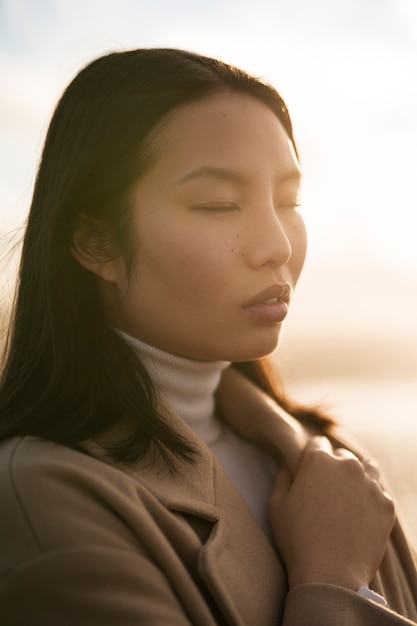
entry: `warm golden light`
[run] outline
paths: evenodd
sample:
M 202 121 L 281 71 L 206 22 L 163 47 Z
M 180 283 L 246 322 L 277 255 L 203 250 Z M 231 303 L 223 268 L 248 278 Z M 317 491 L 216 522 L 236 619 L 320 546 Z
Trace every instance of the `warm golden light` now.
M 82 20 L 78 4 L 56 0 L 47 3 L 48 11 L 35 1 L 22 3 L 6 0 L 1 5 L 0 84 L 0 234 L 19 228 L 26 217 L 39 154 L 47 123 L 57 98 L 76 71 L 90 59 L 109 49 L 156 46 L 189 48 L 227 60 L 271 81 L 285 97 L 292 113 L 304 177 L 303 214 L 309 233 L 310 244 L 306 269 L 293 302 L 277 359 L 289 382 L 289 388 L 303 400 L 332 404 L 335 412 L 387 465 L 386 469 L 399 494 L 405 514 L 417 537 L 415 498 L 417 467 L 413 450 L 417 436 L 417 252 L 415 241 L 417 142 L 417 4 L 412 0 L 389 2 L 343 2 L 296 0 L 291 2 L 251 1 L 196 2 L 185 0 L 169 3 L 137 3 L 124 0 L 99 2 L 84 0 Z M 1 284 L 12 281 L 4 261 Z

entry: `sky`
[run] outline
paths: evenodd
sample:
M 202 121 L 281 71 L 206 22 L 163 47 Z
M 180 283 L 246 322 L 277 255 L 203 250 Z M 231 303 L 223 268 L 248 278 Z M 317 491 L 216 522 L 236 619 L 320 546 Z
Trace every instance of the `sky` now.
M 27 214 L 37 164 L 47 126 L 57 98 L 79 68 L 93 58 L 109 50 L 148 46 L 169 46 L 187 48 L 222 58 L 272 82 L 285 98 L 292 114 L 304 173 L 303 213 L 310 235 L 310 257 L 315 260 L 386 264 L 417 272 L 417 247 L 414 242 L 416 203 L 415 185 L 417 162 L 417 3 L 413 0 L 220 0 L 0 0 L 0 231 L 17 227 Z
M 409 353 L 417 356 L 417 247 L 416 243 L 417 99 L 417 5 L 416 0 L 155 0 L 0 0 L 0 236 L 19 230 L 28 212 L 36 168 L 50 116 L 60 94 L 78 70 L 92 59 L 111 50 L 156 46 L 181 47 L 221 58 L 271 82 L 284 97 L 292 115 L 304 178 L 302 212 L 310 235 L 306 274 L 298 288 L 300 305 L 295 311 L 292 337 L 304 341 L 303 329 L 307 322 L 320 339 L 322 332 L 348 336 L 356 326 L 360 342 L 367 335 L 389 335 L 410 345 Z

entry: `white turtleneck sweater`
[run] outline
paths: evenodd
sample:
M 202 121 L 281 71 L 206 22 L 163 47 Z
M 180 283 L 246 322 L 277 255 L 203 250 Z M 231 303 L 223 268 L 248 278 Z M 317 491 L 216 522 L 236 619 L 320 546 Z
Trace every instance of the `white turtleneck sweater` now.
M 157 391 L 163 398 L 202 440 L 208 446 L 248 505 L 262 529 L 269 535 L 266 513 L 266 504 L 278 470 L 277 466 L 268 455 L 252 444 L 242 439 L 216 418 L 214 396 L 223 370 L 229 366 L 229 362 L 219 361 L 195 361 L 169 354 L 121 332 L 126 341 L 135 349 L 151 377 Z

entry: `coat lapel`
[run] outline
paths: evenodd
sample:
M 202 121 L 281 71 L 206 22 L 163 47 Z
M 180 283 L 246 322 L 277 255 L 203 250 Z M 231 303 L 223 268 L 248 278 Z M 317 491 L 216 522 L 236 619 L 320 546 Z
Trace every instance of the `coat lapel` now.
M 197 453 L 197 461 L 192 465 L 175 460 L 175 473 L 171 472 L 158 450 L 150 450 L 147 457 L 129 469 L 129 473 L 147 490 L 152 493 L 168 514 L 163 521 L 159 512 L 158 524 L 162 524 L 165 533 L 194 577 L 195 573 L 205 587 L 216 608 L 226 618 L 226 623 L 234 626 L 273 625 L 280 623 L 284 608 L 283 603 L 288 590 L 285 570 L 274 549 L 255 519 L 249 508 L 207 446 L 171 408 L 161 403 L 158 408 L 172 428 L 193 445 Z M 221 409 L 223 418 L 237 434 L 261 447 L 279 463 L 285 462 L 295 472 L 307 435 L 297 422 L 273 404 L 272 411 L 268 397 L 265 409 L 251 413 L 238 411 L 232 404 Z M 100 456 L 96 448 L 94 455 Z
M 194 433 L 183 420 L 170 409 L 167 417 L 173 427 L 193 444 L 198 453 L 197 462 L 193 465 L 176 463 L 177 474 L 171 474 L 161 459 L 153 458 L 152 464 L 136 466 L 134 474 L 157 498 L 168 510 L 184 517 L 200 539 L 197 561 L 198 573 L 215 603 L 229 624 L 238 626 L 260 624 L 264 626 L 275 625 L 283 610 L 282 602 L 287 590 L 285 571 L 274 549 L 255 519 L 252 513 L 209 449 Z
M 218 405 L 218 410 L 224 422 L 239 435 L 262 448 L 278 462 L 283 463 L 288 467 L 290 473 L 294 478 L 304 446 L 311 435 L 299 422 L 277 405 L 275 401 L 252 382 L 231 367 L 223 375 L 222 380 L 216 394 Z

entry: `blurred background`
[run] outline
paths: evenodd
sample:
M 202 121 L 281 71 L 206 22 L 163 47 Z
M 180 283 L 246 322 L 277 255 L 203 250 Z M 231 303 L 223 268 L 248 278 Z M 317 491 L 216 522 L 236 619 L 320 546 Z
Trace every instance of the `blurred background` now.
M 229 61 L 273 83 L 285 98 L 293 118 L 304 175 L 303 212 L 309 233 L 309 255 L 276 360 L 292 395 L 309 402 L 322 403 L 377 456 L 393 486 L 409 528 L 417 538 L 417 247 L 416 243 L 417 97 L 417 3 L 413 0 L 165 0 L 0 0 L 0 238 L 2 251 L 1 280 L 4 312 L 15 271 L 14 259 L 4 255 L 19 236 L 28 210 L 37 164 L 49 119 L 60 93 L 83 64 L 109 50 L 159 46 L 187 48 Z

